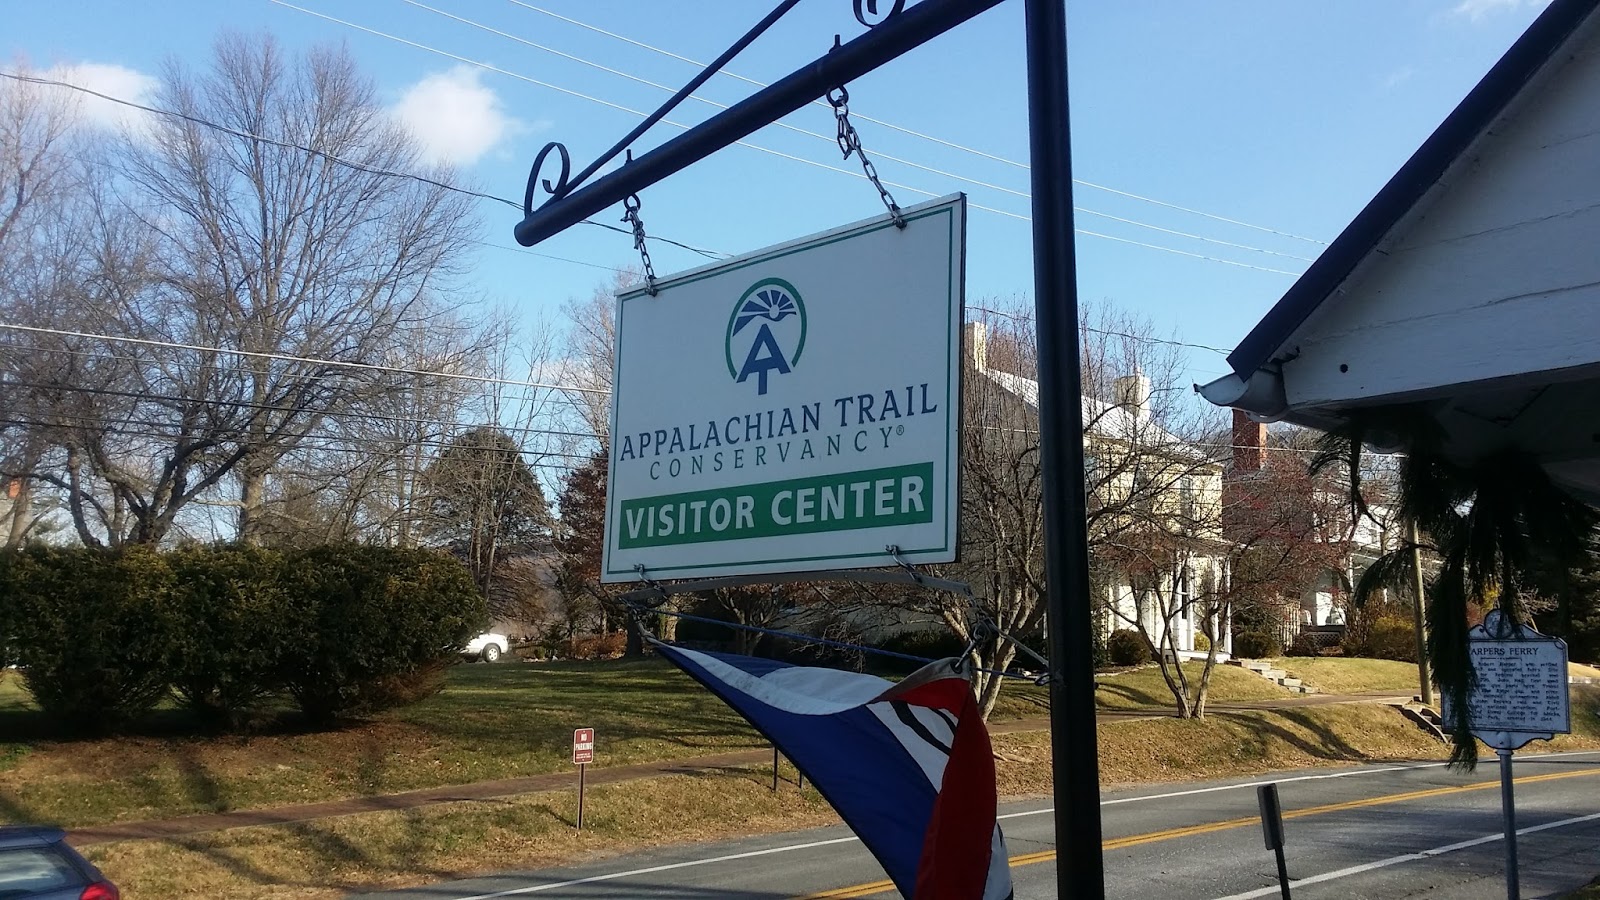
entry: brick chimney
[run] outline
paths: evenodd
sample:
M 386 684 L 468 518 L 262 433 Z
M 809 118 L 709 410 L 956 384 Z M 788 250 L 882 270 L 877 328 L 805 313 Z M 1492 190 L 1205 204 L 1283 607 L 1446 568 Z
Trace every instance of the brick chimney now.
M 1232 453 L 1233 465 L 1235 472 L 1253 472 L 1262 470 L 1265 465 L 1267 433 L 1267 423 L 1253 421 L 1244 410 L 1234 409 L 1233 414 L 1232 441 Z

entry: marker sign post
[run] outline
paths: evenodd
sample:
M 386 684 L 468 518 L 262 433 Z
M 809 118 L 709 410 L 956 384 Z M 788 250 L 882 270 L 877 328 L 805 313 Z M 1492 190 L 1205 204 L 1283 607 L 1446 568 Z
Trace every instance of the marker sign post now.
M 594 761 L 595 733 L 593 728 L 579 728 L 574 731 L 572 755 L 573 763 L 578 766 L 579 776 L 576 826 L 580 831 L 583 827 L 586 766 Z
M 895 565 L 895 554 L 908 563 L 946 563 L 956 559 L 966 198 L 958 195 L 904 210 L 905 228 L 897 228 L 887 215 L 660 280 L 654 297 L 642 286 L 619 294 L 604 556 L 601 581 L 748 575 Z
M 1540 634 L 1528 625 L 1511 625 L 1498 610 L 1487 613 L 1484 623 L 1469 631 L 1470 654 L 1477 682 L 1468 699 L 1474 736 L 1496 750 L 1500 766 L 1507 863 L 1507 897 L 1517 900 L 1519 888 L 1512 761 L 1513 752 L 1532 740 L 1550 740 L 1558 733 L 1571 733 L 1567 647 L 1562 640 Z M 1441 706 L 1445 722 L 1453 721 L 1447 696 Z

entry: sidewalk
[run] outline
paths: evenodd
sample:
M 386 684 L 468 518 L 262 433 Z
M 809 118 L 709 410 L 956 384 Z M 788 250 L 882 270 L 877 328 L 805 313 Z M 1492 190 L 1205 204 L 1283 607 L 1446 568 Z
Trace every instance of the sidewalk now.
M 290 824 L 325 818 L 375 812 L 414 809 L 445 803 L 494 799 L 523 794 L 576 789 L 577 773 L 568 771 L 379 795 L 263 809 L 192 815 L 159 820 L 136 821 L 70 830 L 68 839 L 75 847 L 127 840 L 160 840 L 236 828 Z M 770 748 L 624 766 L 591 768 L 585 773 L 588 784 L 607 784 L 679 774 L 695 774 L 765 763 L 773 759 Z M 1208 704 L 1209 711 L 1252 711 L 1346 703 L 1401 702 L 1410 698 L 1394 694 L 1331 695 L 1314 694 L 1271 701 Z M 1103 710 L 1096 717 L 1100 724 L 1170 717 L 1171 711 L 1155 707 L 1146 709 Z M 1035 717 L 990 724 L 991 734 L 1009 734 L 1049 730 L 1048 717 Z

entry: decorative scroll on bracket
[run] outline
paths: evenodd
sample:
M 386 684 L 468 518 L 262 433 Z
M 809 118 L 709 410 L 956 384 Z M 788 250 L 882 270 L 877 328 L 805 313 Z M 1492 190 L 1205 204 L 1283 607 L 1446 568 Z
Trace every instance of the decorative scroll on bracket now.
M 878 0 L 853 0 L 853 9 L 856 20 L 864 27 L 871 28 L 884 23 L 904 10 L 905 0 L 894 0 L 882 17 L 875 20 L 869 20 L 868 16 L 877 17 L 879 4 Z
M 553 149 L 559 154 L 561 166 L 559 177 L 554 185 L 548 178 L 542 180 L 542 188 L 554 199 L 558 199 L 568 193 L 571 167 L 570 155 L 566 147 L 558 142 L 550 142 L 545 145 L 536 157 L 529 174 L 525 192 L 524 211 L 525 215 L 532 215 L 534 208 L 533 200 L 540 182 L 539 175 L 546 160 Z

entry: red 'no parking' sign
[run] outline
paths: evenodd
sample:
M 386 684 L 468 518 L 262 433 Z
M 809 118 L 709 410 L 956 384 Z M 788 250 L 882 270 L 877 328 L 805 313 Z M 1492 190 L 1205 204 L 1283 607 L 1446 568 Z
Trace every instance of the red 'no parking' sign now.
M 593 762 L 595 737 L 594 728 L 580 728 L 575 730 L 573 740 L 572 759 L 574 764 L 588 764 Z

